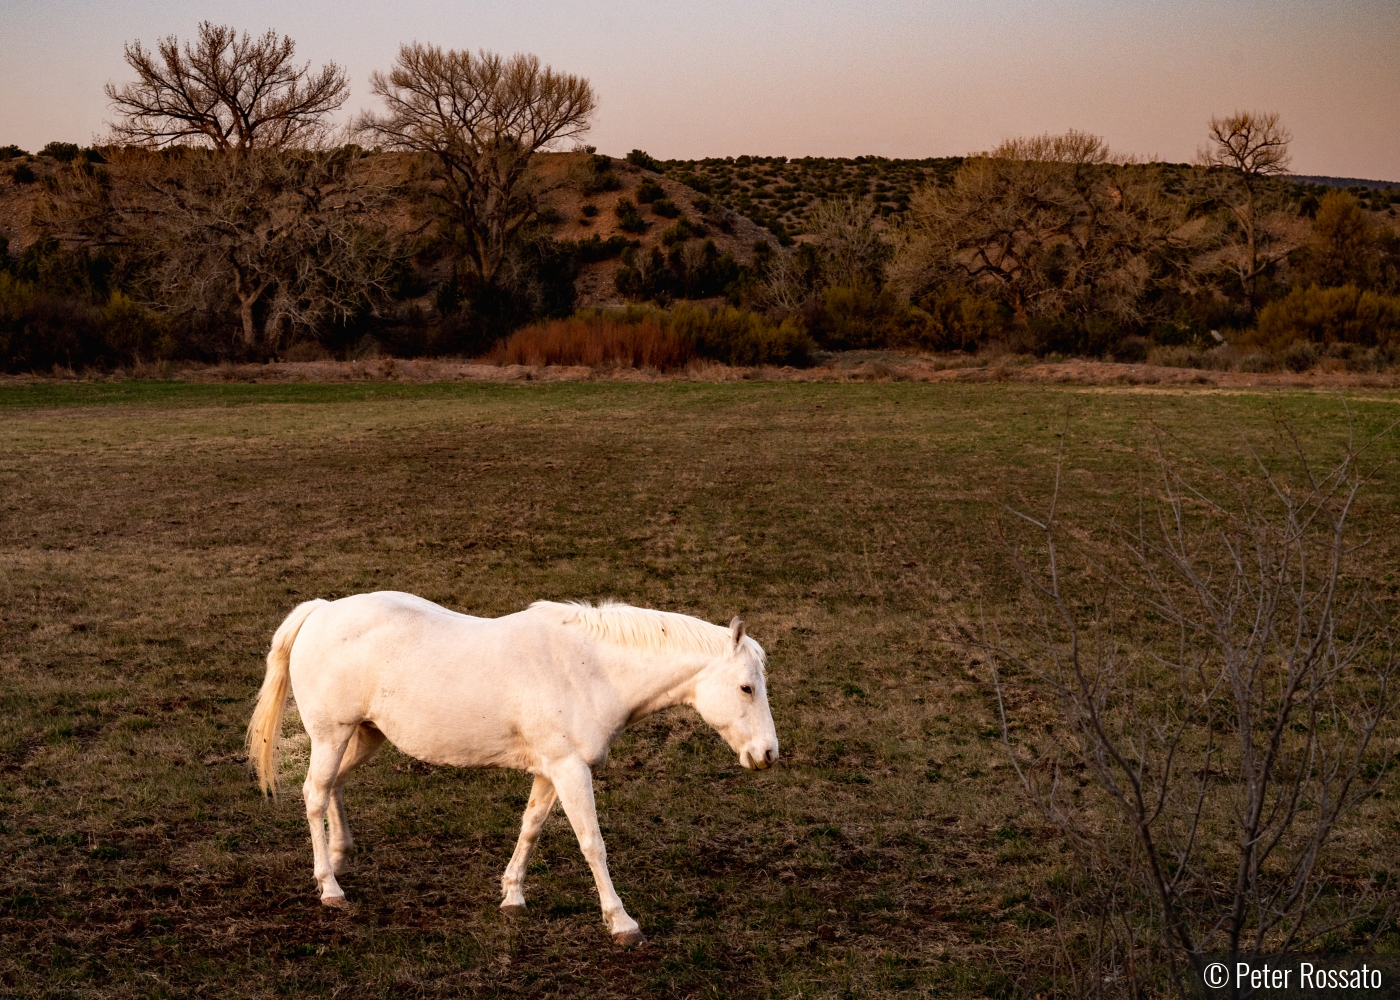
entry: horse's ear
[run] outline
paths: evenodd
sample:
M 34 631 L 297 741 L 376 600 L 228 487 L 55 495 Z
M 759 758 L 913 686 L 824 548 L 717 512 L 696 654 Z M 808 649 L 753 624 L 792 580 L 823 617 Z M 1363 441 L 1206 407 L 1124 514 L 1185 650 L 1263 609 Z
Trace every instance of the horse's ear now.
M 733 645 L 736 650 L 741 646 L 746 634 L 746 623 L 736 615 L 731 621 L 730 625 L 732 633 Z

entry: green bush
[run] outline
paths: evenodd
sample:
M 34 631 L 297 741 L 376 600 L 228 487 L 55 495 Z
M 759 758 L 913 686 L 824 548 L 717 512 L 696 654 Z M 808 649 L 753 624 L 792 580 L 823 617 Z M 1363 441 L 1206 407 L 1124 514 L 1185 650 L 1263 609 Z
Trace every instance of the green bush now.
M 177 344 L 164 319 L 120 292 L 115 292 L 100 312 L 98 320 L 109 357 L 118 363 L 169 359 L 176 353 Z
M 174 356 L 179 346 L 167 322 L 118 291 L 100 309 L 73 295 L 59 294 L 0 270 L 0 369 L 13 372 L 42 371 L 58 366 L 72 368 L 92 365 L 109 367 L 141 361 L 161 360 Z
M 959 285 L 948 285 L 918 301 L 919 307 L 928 317 L 915 334 L 918 345 L 935 351 L 974 351 L 987 342 L 1005 339 L 1009 322 L 1005 309 L 995 301 Z
M 1313 286 L 1294 290 L 1284 297 L 1268 304 L 1260 311 L 1256 327 L 1240 339 L 1242 344 L 1260 346 L 1278 353 L 1299 340 L 1324 345 L 1338 342 L 1371 346 L 1390 346 L 1400 344 L 1400 298 L 1385 296 L 1349 285 L 1336 288 Z
M 581 209 L 582 215 L 587 218 L 592 218 L 598 214 L 598 209 L 596 205 L 589 203 L 583 205 Z
M 1107 316 L 1092 316 L 1085 318 L 1069 314 L 1050 314 L 1030 317 L 1023 326 L 1008 328 L 1008 343 L 1016 350 L 1041 356 L 1052 354 L 1072 356 L 1102 356 L 1113 351 L 1129 333 L 1115 318 Z
M 664 189 L 651 178 L 643 178 L 639 184 L 635 193 L 636 201 L 640 204 L 649 204 L 665 196 Z
M 712 190 L 712 184 L 706 179 L 699 176 L 692 171 L 685 171 L 674 178 L 685 185 L 702 194 L 709 194 Z
M 707 229 L 701 224 L 692 222 L 685 217 L 681 217 L 671 226 L 664 231 L 661 238 L 663 245 L 669 247 L 693 238 L 699 238 L 707 235 Z
M 12 178 L 15 184 L 33 184 L 38 178 L 28 163 L 21 163 L 16 165 L 12 173 Z
M 922 326 L 919 316 L 890 289 L 880 288 L 868 281 L 862 281 L 850 286 L 831 286 L 811 298 L 804 309 L 806 325 L 819 345 L 831 350 L 873 349 L 904 345 L 916 341 Z
M 634 148 L 626 157 L 627 162 L 643 169 L 657 173 L 664 173 L 665 167 L 657 160 L 644 151 Z
M 595 234 L 586 240 L 579 240 L 576 245 L 576 251 L 580 263 L 590 263 L 619 257 L 630 247 L 635 246 L 634 242 L 620 235 L 614 235 L 605 240 Z
M 693 303 L 680 303 L 669 311 L 669 323 L 674 329 L 694 342 L 698 354 L 730 365 L 782 365 L 803 366 L 809 364 L 816 346 L 797 317 L 789 317 L 778 324 L 757 313 L 728 306 L 712 309 Z
M 611 158 L 604 155 L 590 155 L 579 170 L 575 180 L 582 195 L 589 196 L 602 192 L 619 190 L 622 186 L 621 181 L 614 172 Z
M 78 156 L 80 148 L 77 144 L 64 142 L 51 142 L 44 146 L 38 155 L 48 157 L 61 162 L 70 162 Z
M 628 233 L 642 233 L 650 226 L 639 213 L 635 204 L 629 198 L 619 198 L 614 210 L 618 220 L 619 228 Z
M 15 145 L 10 145 L 0 146 L 0 162 L 28 155 L 26 151 Z
M 664 303 L 674 298 L 694 299 L 728 295 L 752 274 L 729 252 L 720 254 L 713 240 L 706 240 L 703 245 L 682 242 L 673 246 L 667 255 L 655 247 L 645 254 L 631 248 L 623 254 L 622 263 L 615 276 L 615 288 L 626 298 Z
M 669 218 L 676 218 L 681 215 L 681 210 L 670 198 L 656 198 L 651 205 L 652 212 L 658 216 Z

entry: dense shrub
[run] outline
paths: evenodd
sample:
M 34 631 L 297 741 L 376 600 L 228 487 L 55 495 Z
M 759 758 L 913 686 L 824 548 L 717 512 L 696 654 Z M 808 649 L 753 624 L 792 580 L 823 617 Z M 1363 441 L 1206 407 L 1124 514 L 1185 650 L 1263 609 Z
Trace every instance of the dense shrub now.
M 19 163 L 14 168 L 11 175 L 14 183 L 25 185 L 33 183 L 38 179 L 32 168 L 26 163 Z
M 631 248 L 623 254 L 623 265 L 615 274 L 615 288 L 626 298 L 664 303 L 673 298 L 705 298 L 728 294 L 745 276 L 747 271 L 730 252 L 720 253 L 712 240 L 706 240 L 702 245 L 695 241 L 674 243 L 667 255 L 655 246 L 646 252 Z
M 652 212 L 658 216 L 666 218 L 676 218 L 681 214 L 681 210 L 670 198 L 656 198 L 651 205 Z
M 114 293 L 104 306 L 97 307 L 75 296 L 58 294 L 0 270 L 0 370 L 18 372 L 50 370 L 55 365 L 66 368 L 89 366 L 113 367 L 175 356 L 180 346 L 167 322 L 120 292 Z
M 644 151 L 634 148 L 626 157 L 627 162 L 643 169 L 658 173 L 664 172 L 665 168 L 660 162 Z
M 1025 322 L 1008 325 L 1006 343 L 1015 351 L 1043 356 L 1050 354 L 1070 356 L 1102 356 L 1111 354 L 1124 339 L 1134 334 L 1113 316 L 1093 315 L 1086 317 L 1061 313 L 1031 316 Z
M 699 355 L 733 365 L 780 365 L 803 366 L 809 364 L 816 345 L 795 316 L 776 323 L 757 313 L 728 306 L 712 310 L 695 303 L 681 303 L 670 311 L 670 322 L 674 328 L 692 341 Z
M 630 247 L 635 246 L 635 242 L 619 235 L 614 235 L 605 240 L 595 234 L 588 239 L 576 241 L 576 250 L 580 263 L 590 263 L 619 257 Z
M 604 155 L 589 155 L 576 170 L 575 182 L 582 195 L 589 196 L 603 192 L 619 190 L 623 184 L 614 172 L 611 158 Z
M 51 142 L 44 146 L 38 155 L 48 157 L 64 163 L 71 162 L 78 156 L 80 148 L 77 144 L 64 142 Z
M 859 281 L 852 285 L 827 287 L 807 301 L 802 310 L 807 327 L 820 346 L 832 350 L 874 349 L 916 342 L 922 325 L 917 314 L 890 289 L 877 287 L 873 282 Z
M 526 327 L 516 332 L 486 357 L 497 364 L 551 364 L 648 367 L 664 370 L 682 367 L 698 357 L 735 365 L 807 365 L 816 346 L 795 316 L 777 323 L 757 313 L 728 306 L 712 309 L 693 303 L 681 303 L 669 310 L 643 306 L 604 312 L 580 313 L 569 319 Z
M 1242 338 L 1242 343 L 1280 352 L 1299 340 L 1321 345 L 1339 342 L 1369 346 L 1400 344 L 1400 298 L 1384 296 L 1349 285 L 1337 288 L 1323 288 L 1315 285 L 1294 290 L 1283 298 L 1270 303 L 1261 310 L 1256 327 Z
M 20 157 L 27 156 L 27 152 L 16 145 L 10 144 L 11 145 L 0 146 L 0 162 Z
M 600 315 L 573 317 L 525 327 L 514 333 L 487 356 L 488 361 L 498 364 L 646 367 L 664 370 L 682 367 L 696 356 L 694 343 L 654 318 L 628 322 Z
M 1004 306 L 989 297 L 977 294 L 961 285 L 951 284 L 922 298 L 918 304 L 928 318 L 916 334 L 919 346 L 938 351 L 974 351 L 988 342 L 1005 339 L 1010 319 Z
M 701 177 L 692 171 L 685 171 L 674 178 L 679 182 L 702 194 L 709 194 L 712 190 L 712 184 L 706 179 Z
M 620 198 L 614 209 L 619 228 L 628 233 L 642 233 L 650 226 L 639 213 L 635 204 L 629 198 Z
M 663 232 L 661 239 L 663 245 L 669 247 L 692 239 L 707 236 L 707 229 L 701 224 L 692 222 L 685 217 L 681 217 Z
M 1365 289 L 1372 288 L 1382 279 L 1385 259 L 1395 240 L 1394 234 L 1371 222 L 1356 197 L 1346 191 L 1327 193 L 1321 198 L 1308 241 L 1289 259 L 1302 284 L 1315 284 L 1325 287 L 1352 285 Z
M 651 178 L 643 178 L 638 185 L 635 194 L 636 201 L 640 204 L 648 204 L 654 202 L 658 199 L 665 197 L 664 189 Z

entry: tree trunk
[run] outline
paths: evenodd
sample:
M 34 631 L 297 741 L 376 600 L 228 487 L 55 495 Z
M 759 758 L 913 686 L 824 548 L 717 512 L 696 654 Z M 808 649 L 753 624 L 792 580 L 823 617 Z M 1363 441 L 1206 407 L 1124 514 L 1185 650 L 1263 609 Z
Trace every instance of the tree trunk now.
M 1247 236 L 1248 240 L 1249 266 L 1249 279 L 1247 291 L 1250 314 L 1254 315 L 1256 300 L 1256 285 L 1258 269 L 1257 260 L 1256 225 L 1257 223 L 1253 189 L 1246 177 L 1246 186 L 1247 205 L 1246 210 L 1248 222 Z
M 240 314 L 242 325 L 242 337 L 245 347 L 251 348 L 257 342 L 257 331 L 254 318 L 254 306 L 259 296 L 255 293 L 251 296 L 240 294 Z

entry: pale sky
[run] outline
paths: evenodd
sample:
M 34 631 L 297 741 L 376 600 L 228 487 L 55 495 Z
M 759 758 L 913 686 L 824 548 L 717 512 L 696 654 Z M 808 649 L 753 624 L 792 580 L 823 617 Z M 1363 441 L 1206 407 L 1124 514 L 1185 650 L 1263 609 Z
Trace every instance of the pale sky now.
M 662 159 L 739 154 L 917 157 L 966 154 L 1014 136 L 1075 128 L 1101 134 L 1118 151 L 1182 161 L 1193 159 L 1210 116 L 1239 109 L 1278 110 L 1294 134 L 1294 171 L 1400 181 L 1400 3 L 1395 0 L 999 0 L 692 0 L 682 3 L 572 0 L 425 0 L 316 2 L 0 0 L 0 141 L 35 150 L 51 139 L 87 143 L 101 136 L 107 114 L 103 84 L 128 80 L 121 45 L 136 38 L 149 45 L 171 32 L 185 39 L 205 17 L 259 33 L 270 27 L 295 38 L 303 60 L 337 60 L 350 72 L 352 110 L 370 103 L 367 75 L 390 65 L 400 42 L 417 40 L 455 48 L 534 52 L 553 67 L 589 77 L 602 100 L 589 141 L 615 156 L 639 147 Z

